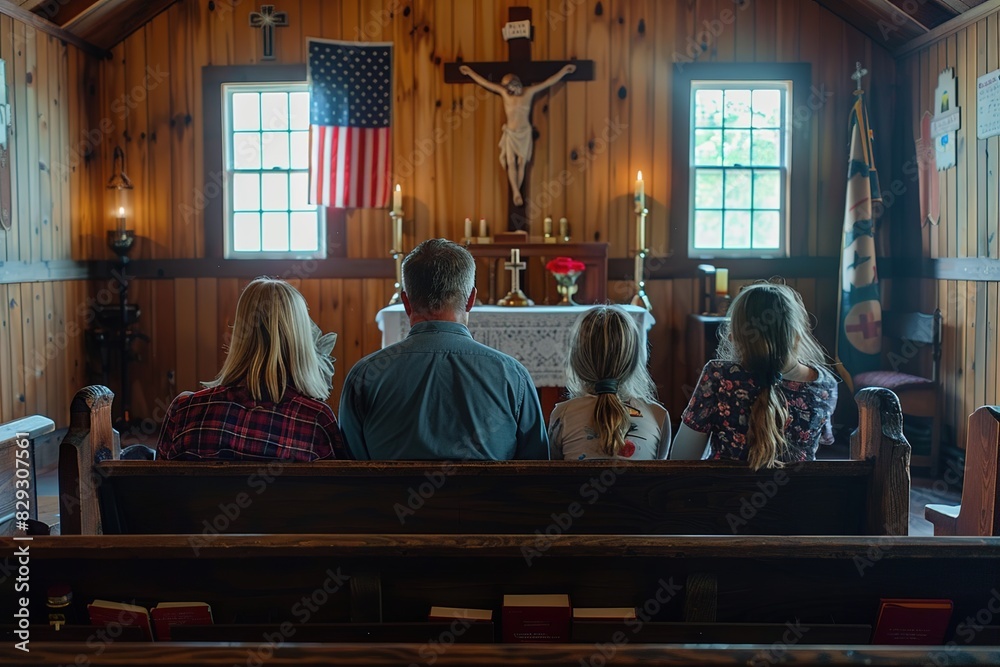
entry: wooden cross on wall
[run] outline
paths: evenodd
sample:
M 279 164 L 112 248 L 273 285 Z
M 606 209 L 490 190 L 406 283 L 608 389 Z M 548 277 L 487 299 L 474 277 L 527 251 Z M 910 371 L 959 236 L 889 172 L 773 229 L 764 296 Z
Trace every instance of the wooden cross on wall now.
M 576 70 L 561 79 L 567 81 L 589 81 L 594 79 L 594 64 L 592 60 L 550 61 L 533 61 L 531 54 L 532 37 L 511 39 L 508 43 L 509 51 L 508 61 L 467 63 L 461 62 L 445 63 L 445 83 L 464 84 L 473 82 L 471 78 L 461 73 L 460 69 L 463 65 L 471 68 L 482 77 L 493 83 L 499 83 L 506 74 L 516 75 L 526 87 L 543 82 L 555 75 L 567 65 L 575 65 Z M 508 231 L 527 230 L 526 204 L 515 205 L 513 189 L 508 185 Z M 529 7 L 510 7 L 508 20 L 512 23 L 523 21 L 531 21 L 533 10 Z M 530 169 L 530 161 L 526 164 L 524 180 L 521 189 L 525 202 L 528 198 L 528 188 Z M 531 34 L 533 37 L 535 27 L 531 27 Z
M 262 29 L 263 41 L 263 47 L 262 60 L 271 60 L 275 59 L 274 47 L 275 43 L 275 35 L 274 31 L 276 27 L 285 27 L 289 26 L 287 12 L 275 12 L 275 5 L 262 5 L 259 12 L 251 12 L 249 16 L 250 26 Z

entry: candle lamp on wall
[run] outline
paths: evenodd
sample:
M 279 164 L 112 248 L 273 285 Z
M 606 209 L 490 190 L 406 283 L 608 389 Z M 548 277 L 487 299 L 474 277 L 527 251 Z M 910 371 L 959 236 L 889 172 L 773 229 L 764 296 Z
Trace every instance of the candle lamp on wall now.
M 389 213 L 392 224 L 392 248 L 389 253 L 395 264 L 396 279 L 394 293 L 390 300 L 388 305 L 394 305 L 401 302 L 402 282 L 402 271 L 401 266 L 403 258 L 403 236 L 402 227 L 404 214 L 402 204 L 402 196 L 401 185 L 397 183 L 393 196 L 393 206 Z
M 107 232 L 108 245 L 123 263 L 127 263 L 127 256 L 134 244 L 135 239 L 133 230 L 127 229 L 128 219 L 132 214 L 132 203 L 133 185 L 125 172 L 125 155 L 120 147 L 116 145 L 113 155 L 112 175 L 108 182 L 107 187 L 111 208 L 110 213 L 115 227 Z

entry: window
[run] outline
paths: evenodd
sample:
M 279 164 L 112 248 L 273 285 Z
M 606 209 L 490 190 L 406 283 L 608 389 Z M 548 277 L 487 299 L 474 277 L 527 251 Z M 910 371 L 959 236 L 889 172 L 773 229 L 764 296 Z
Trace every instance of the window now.
M 225 190 L 224 232 L 225 257 L 229 259 L 300 259 L 325 257 L 325 224 L 321 207 L 309 203 L 309 95 L 306 83 L 230 83 L 222 86 Z
M 788 241 L 789 179 L 791 163 L 791 113 L 792 82 L 769 80 L 692 80 L 690 84 L 690 155 L 688 255 L 692 257 L 770 257 L 787 255 Z

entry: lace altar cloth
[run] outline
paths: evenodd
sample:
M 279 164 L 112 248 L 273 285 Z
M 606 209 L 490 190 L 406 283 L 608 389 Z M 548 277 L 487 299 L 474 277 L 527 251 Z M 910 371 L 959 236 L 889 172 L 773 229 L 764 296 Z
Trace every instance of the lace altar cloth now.
M 592 306 L 538 306 L 523 308 L 488 306 L 477 306 L 470 312 L 469 328 L 475 340 L 512 356 L 522 363 L 530 373 L 536 387 L 561 387 L 565 385 L 565 355 L 568 350 L 570 330 L 580 315 Z M 410 326 L 402 305 L 385 307 L 377 314 L 376 321 L 383 334 L 382 348 L 397 342 L 408 336 Z M 623 306 L 634 319 L 642 334 L 644 345 L 647 333 L 655 322 L 653 315 L 641 307 Z

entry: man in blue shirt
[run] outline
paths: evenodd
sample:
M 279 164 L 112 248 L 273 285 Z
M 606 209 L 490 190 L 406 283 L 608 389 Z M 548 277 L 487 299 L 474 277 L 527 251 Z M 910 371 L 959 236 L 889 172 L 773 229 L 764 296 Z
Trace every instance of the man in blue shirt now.
M 445 239 L 430 239 L 417 246 L 404 260 L 401 298 L 411 326 L 407 338 L 362 359 L 347 375 L 341 399 L 339 419 L 343 438 L 356 460 L 417 460 L 440 459 L 469 460 L 550 459 L 547 432 L 538 397 L 528 371 L 514 358 L 474 341 L 467 327 L 468 315 L 476 299 L 474 259 L 465 248 Z

